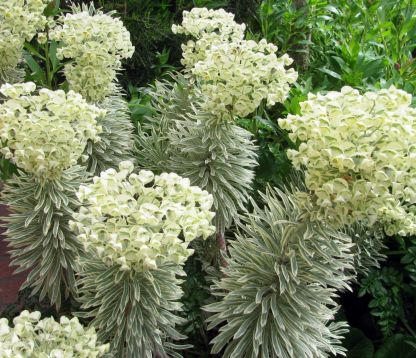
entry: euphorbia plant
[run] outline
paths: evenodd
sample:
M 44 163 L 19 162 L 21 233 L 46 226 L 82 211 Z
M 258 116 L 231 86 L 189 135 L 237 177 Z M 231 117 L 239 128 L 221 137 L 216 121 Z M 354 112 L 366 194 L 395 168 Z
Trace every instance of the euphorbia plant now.
M 210 329 L 224 323 L 213 341 L 212 353 L 219 353 L 224 349 L 223 357 L 322 357 L 346 351 L 341 344 L 342 334 L 348 330 L 345 322 L 331 322 L 338 308 L 335 298 L 337 290 L 349 288 L 349 282 L 353 276 L 353 259 L 351 238 L 329 227 L 324 223 L 313 222 L 298 204 L 293 194 L 276 189 L 268 192 L 262 196 L 264 207 L 260 208 L 255 202 L 253 212 L 242 216 L 236 238 L 230 245 L 230 256 L 227 260 L 227 266 L 223 269 L 224 277 L 213 285 L 213 292 L 222 299 L 205 307 L 207 311 L 215 313 L 208 320 Z
M 225 248 L 224 232 L 237 217 L 238 210 L 243 210 L 248 198 L 256 164 L 256 149 L 249 133 L 235 124 L 237 119 L 249 115 L 264 101 L 270 106 L 285 99 L 289 90 L 289 85 L 297 79 L 295 70 L 285 68 L 292 62 L 287 55 L 280 57 L 276 55 L 277 48 L 263 40 L 258 43 L 244 39 L 245 25 L 236 23 L 233 15 L 222 10 L 209 10 L 205 8 L 194 8 L 189 12 L 185 11 L 182 25 L 173 25 L 173 31 L 192 38 L 182 45 L 184 74 L 175 76 L 175 84 L 157 83 L 152 92 L 154 99 L 152 103 L 153 115 L 145 118 L 139 140 L 139 165 L 149 166 L 155 170 L 173 171 L 190 179 L 191 183 L 207 190 L 213 195 L 216 214 L 217 237 L 220 248 Z
M 47 41 L 51 43 L 57 43 L 56 58 L 62 61 L 63 73 L 66 85 L 72 90 L 81 94 L 87 101 L 105 109 L 107 114 L 99 121 L 103 129 L 100 142 L 96 144 L 89 142 L 86 152 L 89 156 L 88 169 L 91 173 L 96 174 L 111 167 L 116 168 L 122 160 L 132 160 L 133 139 L 133 129 L 127 104 L 123 97 L 123 92 L 117 82 L 117 73 L 122 70 L 122 61 L 132 56 L 134 49 L 131 43 L 130 36 L 120 19 L 114 17 L 114 11 L 106 14 L 94 8 L 93 4 L 88 5 L 84 4 L 77 6 L 71 6 L 71 12 L 61 16 L 57 19 L 55 26 L 51 27 L 47 34 Z
M 68 82 L 69 88 L 79 93 L 90 102 L 101 102 L 107 97 L 117 91 L 116 79 L 117 71 L 121 70 L 121 60 L 132 57 L 134 50 L 130 38 L 130 34 L 124 26 L 122 21 L 112 16 L 114 13 L 105 14 L 96 10 L 92 5 L 88 6 L 84 4 L 80 6 L 72 6 L 72 13 L 68 13 L 60 17 L 57 22 L 59 24 L 49 31 L 49 38 L 58 42 L 57 57 L 61 60 L 69 60 L 65 63 L 63 72 Z
M 72 5 L 69 13 L 60 16 L 59 2 L 49 3 L 49 1 L 29 0 L 22 5 L 10 2 L 0 8 L 0 19 L 3 13 L 5 21 L 1 24 L 6 39 L 16 39 L 19 45 L 14 61 L 9 61 L 0 67 L 0 73 L 21 73 L 13 82 L 21 81 L 25 74 L 40 87 L 45 87 L 54 90 L 58 89 L 71 90 L 81 94 L 87 101 L 105 109 L 107 114 L 99 120 L 103 129 L 100 144 L 88 143 L 87 152 L 90 158 L 87 164 L 89 172 L 97 173 L 110 167 L 117 167 L 119 162 L 132 158 L 131 151 L 133 147 L 133 127 L 129 119 L 129 110 L 122 91 L 117 83 L 117 73 L 121 71 L 122 61 L 130 57 L 134 51 L 130 39 L 130 35 L 119 19 L 115 18 L 113 12 L 106 14 L 94 8 L 93 4 Z M 10 58 L 10 48 L 5 44 L 3 49 L 9 53 L 3 57 L 4 62 Z M 18 23 L 13 22 L 10 14 L 20 14 Z M 13 31 L 13 37 L 8 35 L 7 31 Z M 4 82 L 11 82 L 11 79 L 4 78 Z
M 167 352 L 174 357 L 179 356 L 174 350 L 181 348 L 170 341 L 186 338 L 175 329 L 184 320 L 174 314 L 182 307 L 178 301 L 182 295 L 180 276 L 185 276 L 181 266 L 193 252 L 188 243 L 198 237 L 209 237 L 215 229 L 210 222 L 214 215 L 210 210 L 213 201 L 211 195 L 197 187 L 190 185 L 190 181 L 173 173 L 156 175 L 146 169 L 133 174 L 133 164 L 129 161 L 120 163 L 120 170 L 109 169 L 93 179 L 93 183 L 81 186 L 77 195 L 83 205 L 73 216 L 71 227 L 78 235 L 78 239 L 84 246 L 86 253 L 80 260 L 80 278 L 78 285 L 82 307 L 86 311 L 83 316 L 93 318 L 92 325 L 98 329 L 98 334 L 102 341 L 110 340 L 113 353 L 118 357 L 150 357 L 154 354 Z
M 77 165 L 78 161 L 87 158 L 83 154 L 88 141 L 99 141 L 99 134 L 102 130 L 96 120 L 105 115 L 105 111 L 86 102 L 80 95 L 73 92 L 53 91 L 46 89 L 37 90 L 33 82 L 13 85 L 5 84 L 0 89 L 0 93 L 6 98 L 0 106 L 0 134 L 1 152 L 19 168 L 19 174 L 8 181 L 4 187 L 2 200 L 9 205 L 11 215 L 5 219 L 7 227 L 7 240 L 10 244 L 13 264 L 18 266 L 17 271 L 31 270 L 24 285 L 31 288 L 33 293 L 40 292 L 40 299 L 46 297 L 59 308 L 63 292 L 67 296 L 74 293 L 75 285 L 75 260 L 79 253 L 81 246 L 68 229 L 68 221 L 72 212 L 79 205 L 75 193 L 79 185 L 86 180 L 87 174 L 84 167 Z
M 26 51 L 24 59 L 32 71 L 28 74 L 38 85 L 35 93 L 35 83 L 13 84 L 6 83 L 1 89 L 0 104 L 2 154 L 5 161 L 9 160 L 19 168 L 17 174 L 7 182 L 4 189 L 3 202 L 10 206 L 12 215 L 6 219 L 9 240 L 15 265 L 19 266 L 18 271 L 31 269 L 24 287 L 30 286 L 34 293 L 39 292 L 41 300 L 46 297 L 59 308 L 63 292 L 66 297 L 75 293 L 75 261 L 83 249 L 68 229 L 68 220 L 79 204 L 75 194 L 80 184 L 87 181 L 90 174 L 112 167 L 117 167 L 119 162 L 131 157 L 133 142 L 132 126 L 127 105 L 116 82 L 117 71 L 121 70 L 121 61 L 130 56 L 134 50 L 128 32 L 120 21 L 112 16 L 95 10 L 92 5 L 71 6 L 72 12 L 55 20 L 53 16 L 59 13 L 59 6 L 55 6 L 54 11 L 45 10 L 46 1 L 29 1 L 12 3 L 0 6 L 0 14 L 4 19 L 0 26 L 13 32 L 13 38 L 19 39 L 18 53 L 20 57 L 25 46 Z M 9 23 L 12 9 L 20 14 L 19 21 L 13 26 Z M 18 61 L 10 61 L 8 69 L 16 66 Z

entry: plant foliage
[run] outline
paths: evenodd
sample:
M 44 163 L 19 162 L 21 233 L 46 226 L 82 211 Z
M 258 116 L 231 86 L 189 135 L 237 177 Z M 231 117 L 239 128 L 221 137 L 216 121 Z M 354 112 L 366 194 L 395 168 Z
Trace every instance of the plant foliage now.
M 201 110 L 200 106 L 203 99 L 201 94 L 193 89 L 182 76 L 177 75 L 174 83 L 162 82 L 157 82 L 150 92 L 152 96 L 151 109 L 151 115 L 146 116 L 141 126 L 138 142 L 138 162 L 141 166 L 158 171 L 173 171 L 180 175 L 190 179 L 192 185 L 196 185 L 210 192 L 214 198 L 214 206 L 217 212 L 216 219 L 216 227 L 223 229 L 229 226 L 236 217 L 238 209 L 244 209 L 254 174 L 252 169 L 256 164 L 256 148 L 250 137 L 249 132 L 231 123 L 218 122 L 208 113 Z
M 101 172 L 109 168 L 117 169 L 121 161 L 134 160 L 132 152 L 134 145 L 133 125 L 130 119 L 130 112 L 127 103 L 122 97 L 120 93 L 105 98 L 99 106 L 105 110 L 106 114 L 98 120 L 98 124 L 103 128 L 100 134 L 100 141 L 96 142 L 89 141 L 85 151 L 88 156 L 87 168 L 90 173 L 97 175 Z
M 326 356 L 344 351 L 340 343 L 341 334 L 345 332 L 345 324 L 341 322 L 329 323 L 337 310 L 336 298 L 336 290 L 349 289 L 348 281 L 352 278 L 348 272 L 353 268 L 352 242 L 349 237 L 322 224 L 312 222 L 304 215 L 291 194 L 275 189 L 262 195 L 265 204 L 263 210 L 253 202 L 254 211 L 241 217 L 240 229 L 235 241 L 231 241 L 230 256 L 224 269 L 224 278 L 216 282 L 212 288 L 222 300 L 205 307 L 207 311 L 215 313 L 208 320 L 211 328 L 224 323 L 213 341 L 212 353 L 218 353 L 225 347 L 223 357 L 307 357 Z
M 59 309 L 63 297 L 75 296 L 75 282 L 76 260 L 82 250 L 82 245 L 77 240 L 75 235 L 69 230 L 68 221 L 72 216 L 73 211 L 77 209 L 79 204 L 75 194 L 80 184 L 86 180 L 85 168 L 75 166 L 65 170 L 60 178 L 42 183 L 32 175 L 21 172 L 6 183 L 2 192 L 2 200 L 9 205 L 10 215 L 2 219 L 7 227 L 7 240 L 11 249 L 12 265 L 19 266 L 15 272 L 30 270 L 22 289 L 29 286 L 32 290 L 32 294 L 39 293 L 40 300 L 46 297 Z
M 110 341 L 112 351 L 117 357 L 138 358 L 152 358 L 154 353 L 164 354 L 168 353 L 173 357 L 181 357 L 174 353 L 176 349 L 185 348 L 170 342 L 170 340 L 178 340 L 186 338 L 174 328 L 179 324 L 185 323 L 183 319 L 175 315 L 175 311 L 179 311 L 181 306 L 178 301 L 183 294 L 179 284 L 183 281 L 176 277 L 185 275 L 179 265 L 167 264 L 154 270 L 140 272 L 130 271 L 120 271 L 119 265 L 108 267 L 101 260 L 90 257 L 81 262 L 80 279 L 77 283 L 79 288 L 81 307 L 87 311 L 78 315 L 87 318 L 92 318 L 92 325 L 97 328 L 99 339 L 104 342 Z

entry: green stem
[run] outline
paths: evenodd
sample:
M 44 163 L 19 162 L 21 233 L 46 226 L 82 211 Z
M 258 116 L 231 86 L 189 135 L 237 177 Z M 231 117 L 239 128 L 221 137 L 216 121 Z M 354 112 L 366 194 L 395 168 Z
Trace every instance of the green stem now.
M 47 84 L 46 84 L 49 89 L 53 89 L 52 82 L 52 75 L 50 59 L 49 54 L 49 41 L 47 41 L 44 47 L 45 55 L 45 60 L 46 74 L 46 78 Z M 49 39 L 49 36 L 48 29 L 46 29 L 47 38 Z
M 407 322 L 405 318 L 402 316 L 400 316 L 400 319 L 404 326 L 412 336 L 416 338 L 416 334 Z
M 405 250 L 387 250 L 389 251 L 385 251 L 384 254 L 389 255 L 402 255 L 406 254 L 407 251 Z

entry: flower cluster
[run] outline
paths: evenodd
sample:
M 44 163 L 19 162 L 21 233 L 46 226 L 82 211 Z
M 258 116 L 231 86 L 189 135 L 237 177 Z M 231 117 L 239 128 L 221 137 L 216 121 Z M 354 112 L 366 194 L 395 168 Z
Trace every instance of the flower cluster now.
M 394 87 L 360 95 L 358 91 L 344 86 L 340 92 L 330 92 L 326 95 L 316 94 L 309 94 L 307 101 L 301 103 L 301 115 L 290 115 L 285 119 L 279 119 L 280 126 L 292 132 L 288 135 L 294 141 L 302 141 L 298 150 L 289 150 L 288 155 L 297 169 L 306 168 L 306 185 L 313 195 L 299 194 L 300 198 L 317 219 L 326 219 L 342 225 L 360 221 L 370 226 L 377 222 L 382 223 L 388 234 L 399 234 L 416 233 L 416 216 L 414 210 L 416 199 L 416 110 L 410 107 L 411 95 Z
M 25 357 L 44 358 L 48 357 L 55 358 L 68 358 L 72 357 L 89 358 L 100 357 L 109 351 L 109 344 L 100 345 L 97 341 L 97 336 L 94 328 L 85 329 L 79 322 L 77 318 L 70 319 L 64 316 L 60 317 L 60 322 L 55 321 L 53 318 L 46 318 L 41 320 L 41 313 L 36 311 L 31 313 L 27 311 L 22 311 L 20 315 L 13 320 L 14 328 L 9 327 L 8 320 L 4 318 L 0 319 L 0 357 L 8 358 Z
M 220 119 L 231 120 L 236 116 L 244 117 L 253 112 L 264 99 L 268 107 L 285 100 L 289 91 L 289 85 L 297 80 L 297 73 L 292 69 L 284 68 L 293 62 L 287 54 L 279 58 L 276 55 L 277 47 L 268 43 L 264 39 L 257 43 L 251 40 L 244 40 L 245 25 L 235 23 L 234 15 L 221 10 L 209 10 L 205 8 L 195 8 L 190 12 L 184 12 L 184 18 L 181 26 L 173 26 L 173 32 L 189 35 L 195 39 L 182 45 L 183 53 L 182 62 L 189 76 L 200 85 L 203 94 L 207 97 L 204 109 Z
M 263 40 L 258 43 L 254 41 L 242 40 L 238 42 L 227 42 L 214 46 L 206 52 L 206 58 L 196 63 L 191 73 L 198 79 L 201 86 L 201 90 L 208 98 L 203 108 L 219 118 L 232 119 L 234 115 L 245 117 L 254 111 L 260 104 L 262 100 L 266 98 L 266 105 L 271 106 L 278 102 L 284 102 L 290 89 L 290 84 L 295 82 L 297 78 L 297 72 L 291 69 L 284 68 L 294 61 L 286 54 L 279 58 L 276 55 L 277 47 Z
M 234 14 L 229 13 L 222 9 L 216 10 L 204 8 L 193 8 L 192 11 L 183 11 L 183 20 L 181 25 L 172 25 L 172 31 L 176 34 L 184 34 L 193 37 L 196 41 L 190 40 L 185 44 L 182 45 L 183 55 L 182 63 L 188 70 L 192 69 L 197 62 L 204 59 L 206 51 L 213 45 L 222 43 L 242 40 L 244 38 L 245 24 L 239 24 L 234 21 Z
M 105 114 L 105 111 L 87 103 L 81 96 L 70 90 L 67 94 L 63 90 L 52 91 L 48 89 L 40 89 L 37 95 L 32 93 L 37 89 L 33 82 L 13 85 L 7 84 L 0 87 L 0 93 L 6 97 L 5 101 L 0 105 L 0 137 L 1 151 L 7 159 L 12 159 L 17 166 L 43 179 L 52 179 L 60 177 L 63 170 L 75 164 L 82 155 L 88 140 L 98 141 L 101 127 L 97 125 L 97 118 Z
M 58 21 L 60 25 L 55 27 L 50 34 L 51 39 L 63 42 L 57 52 L 58 58 L 73 60 L 65 65 L 64 72 L 71 89 L 81 94 L 90 101 L 95 102 L 101 101 L 114 90 L 117 71 L 121 70 L 121 60 L 131 57 L 134 51 L 130 38 L 130 34 L 123 25 L 122 21 L 107 14 L 85 7 L 79 8 L 73 7 L 74 13 L 63 16 Z
M 85 204 L 74 216 L 75 221 L 70 222 L 71 229 L 78 233 L 78 239 L 83 242 L 86 250 L 92 249 L 107 265 L 119 265 L 121 270 L 143 271 L 156 268 L 164 262 L 183 263 L 193 252 L 188 246 L 190 241 L 201 236 L 205 238 L 214 233 L 215 228 L 209 223 L 215 214 L 209 210 L 213 203 L 212 196 L 198 187 L 190 185 L 189 180 L 172 173 L 165 173 L 156 176 L 150 171 L 142 170 L 137 174 L 133 173 L 133 163 L 126 161 L 119 164 L 120 171 L 109 169 L 101 173 L 100 177 L 94 177 L 92 184 L 80 187 L 78 194 L 80 201 Z
M 42 14 L 49 0 L 9 0 L 0 2 L 0 71 L 15 67 L 20 59 L 25 40 L 30 41 L 34 36 L 38 30 L 43 29 L 48 19 Z

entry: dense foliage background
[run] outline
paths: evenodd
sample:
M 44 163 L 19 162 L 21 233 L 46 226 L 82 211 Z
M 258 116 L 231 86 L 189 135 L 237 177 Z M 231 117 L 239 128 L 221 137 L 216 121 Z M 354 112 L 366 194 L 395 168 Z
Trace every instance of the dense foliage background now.
M 346 84 L 364 91 L 388 87 L 392 84 L 416 96 L 416 1 L 412 0 L 278 0 L 103 0 L 96 0 L 95 5 L 108 11 L 116 10 L 131 34 L 136 51 L 132 59 L 128 60 L 119 80 L 128 95 L 133 122 L 137 124 L 149 110 L 146 87 L 156 79 L 167 78 L 168 72 L 180 69 L 181 38 L 172 34 L 171 25 L 180 22 L 182 11 L 194 7 L 223 8 L 236 14 L 237 21 L 248 24 L 249 37 L 257 40 L 264 38 L 278 46 L 280 54 L 287 53 L 294 59 L 299 78 L 286 102 L 267 111 L 261 107 L 250 119 L 241 121 L 240 125 L 252 132 L 260 148 L 259 165 L 256 171 L 255 189 L 262 189 L 269 183 L 278 186 L 291 179 L 292 167 L 284 151 L 297 146 L 277 124 L 277 119 L 289 113 L 299 114 L 299 102 L 304 100 L 308 92 L 338 90 Z M 340 316 L 348 321 L 352 329 L 345 342 L 349 357 L 416 357 L 416 237 L 386 237 L 385 259 L 379 269 L 372 269 L 368 276 L 359 278 L 353 292 L 341 294 L 340 301 L 343 307 Z M 209 258 L 196 256 L 188 261 L 185 268 L 188 273 L 183 301 L 188 322 L 183 331 L 194 348 L 187 350 L 186 357 L 208 357 L 209 344 L 213 332 L 207 333 L 204 312 L 199 308 L 210 301 L 209 287 L 210 273 L 203 270 L 209 263 Z M 25 300 L 23 292 L 21 302 L 4 313 L 13 316 L 21 305 L 32 309 L 51 310 L 35 300 Z M 63 8 L 70 2 L 62 2 Z

